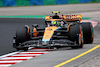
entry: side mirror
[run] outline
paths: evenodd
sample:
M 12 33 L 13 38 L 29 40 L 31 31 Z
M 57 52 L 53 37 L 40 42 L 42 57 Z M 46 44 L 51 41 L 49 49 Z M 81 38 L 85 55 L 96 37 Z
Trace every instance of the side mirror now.
M 32 27 L 36 27 L 34 28 L 38 27 L 38 24 L 32 24 Z

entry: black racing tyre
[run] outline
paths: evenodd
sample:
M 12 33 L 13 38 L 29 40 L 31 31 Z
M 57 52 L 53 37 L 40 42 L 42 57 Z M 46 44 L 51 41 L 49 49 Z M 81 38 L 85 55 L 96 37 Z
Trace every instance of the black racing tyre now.
M 79 45 L 78 46 L 72 47 L 70 48 L 83 48 L 83 30 L 81 25 L 79 24 L 75 24 L 77 25 L 70 26 L 69 30 L 69 34 L 68 37 L 69 35 L 69 40 L 73 41 L 77 41 L 75 42 Z
M 20 49 L 16 48 L 18 52 Z
M 15 44 L 13 44 L 13 48 L 16 48 L 18 46 Z
M 22 50 L 27 51 L 28 49 L 28 47 L 24 47 L 24 49 Z
M 84 42 L 84 43 L 88 44 L 86 43 L 93 43 L 94 34 L 93 31 L 93 27 L 91 23 L 89 22 L 85 22 L 83 23 L 82 24 L 83 30 Z
M 25 27 L 21 27 L 17 29 L 16 34 L 16 47 L 20 45 L 20 43 L 22 43 L 28 40 L 29 40 L 30 36 L 29 38 L 29 33 L 27 32 L 27 28 Z M 18 48 L 17 50 L 19 50 Z M 14 46 L 15 46 L 15 45 L 14 44 Z

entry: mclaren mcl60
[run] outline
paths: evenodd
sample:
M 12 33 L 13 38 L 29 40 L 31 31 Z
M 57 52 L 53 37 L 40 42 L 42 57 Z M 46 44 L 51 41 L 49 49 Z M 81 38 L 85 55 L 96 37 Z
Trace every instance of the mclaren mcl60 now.
M 61 12 L 58 11 L 54 11 L 52 12 L 56 15 L 50 16 L 45 16 L 45 26 L 43 28 L 39 28 L 38 24 L 32 24 L 32 29 L 29 29 L 31 28 L 27 25 L 24 25 L 26 26 L 19 28 L 21 29 L 17 29 L 16 33 L 13 39 L 13 47 L 17 49 L 18 50 L 22 50 L 27 51 L 29 47 L 35 47 L 39 48 L 37 47 L 51 48 L 58 47 L 56 48 L 61 47 L 65 47 L 78 48 L 82 48 L 84 43 L 92 43 L 93 41 L 93 27 L 91 23 L 89 22 L 84 22 L 80 21 L 82 20 L 82 15 L 59 15 L 57 14 Z M 31 30 L 33 31 L 30 31 Z

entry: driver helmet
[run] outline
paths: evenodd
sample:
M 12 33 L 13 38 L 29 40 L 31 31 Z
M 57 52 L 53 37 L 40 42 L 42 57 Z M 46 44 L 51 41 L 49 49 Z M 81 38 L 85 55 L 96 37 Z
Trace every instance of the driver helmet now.
M 60 26 L 60 25 L 59 21 L 51 21 L 51 25 L 54 26 Z

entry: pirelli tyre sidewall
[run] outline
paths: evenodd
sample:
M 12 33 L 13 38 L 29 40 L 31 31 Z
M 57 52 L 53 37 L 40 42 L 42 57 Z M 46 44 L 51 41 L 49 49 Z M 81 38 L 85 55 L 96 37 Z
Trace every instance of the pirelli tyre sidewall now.
M 83 46 L 84 41 L 83 34 L 83 29 L 81 25 L 80 26 L 80 31 L 79 29 L 80 32 L 78 36 L 78 40 L 79 46 L 77 47 L 82 48 Z
M 82 24 L 83 30 L 84 42 L 85 44 L 92 43 L 93 43 L 94 36 L 93 27 L 91 23 L 89 22 L 85 22 L 83 23 Z
M 75 42 L 79 45 L 77 46 L 75 48 L 78 47 L 76 48 L 82 48 L 83 46 L 83 39 L 84 41 L 83 36 L 83 30 L 81 24 L 76 24 L 71 26 L 70 25 L 69 31 L 69 35 L 68 33 L 69 40 L 73 41 L 77 41 Z M 72 47 L 73 48 L 75 47 Z

